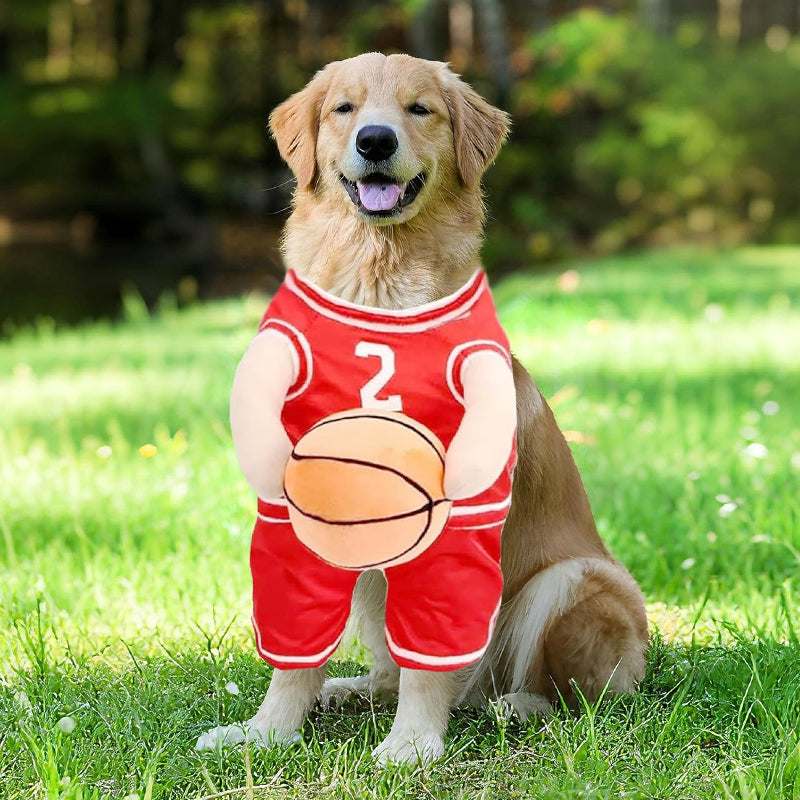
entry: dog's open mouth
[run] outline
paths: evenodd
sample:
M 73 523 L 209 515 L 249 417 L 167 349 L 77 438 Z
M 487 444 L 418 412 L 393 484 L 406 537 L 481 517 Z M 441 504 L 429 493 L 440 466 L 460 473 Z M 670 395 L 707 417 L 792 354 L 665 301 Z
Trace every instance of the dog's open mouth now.
M 421 173 L 406 183 L 401 183 L 381 173 L 374 173 L 358 181 L 351 181 L 342 175 L 341 180 L 350 198 L 360 211 L 366 215 L 377 217 L 388 217 L 399 213 L 414 201 L 425 182 L 425 174 Z

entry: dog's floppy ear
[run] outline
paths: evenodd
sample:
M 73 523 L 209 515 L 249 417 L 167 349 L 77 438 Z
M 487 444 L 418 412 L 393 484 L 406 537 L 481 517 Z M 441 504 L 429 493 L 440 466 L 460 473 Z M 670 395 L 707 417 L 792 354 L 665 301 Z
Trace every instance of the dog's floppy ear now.
M 311 185 L 316 173 L 316 147 L 321 107 L 329 82 L 328 69 L 323 69 L 301 90 L 292 95 L 272 111 L 269 118 L 269 128 L 277 144 L 280 154 L 297 178 L 298 188 L 304 189 Z
M 497 155 L 510 130 L 510 119 L 507 113 L 491 105 L 467 84 L 446 68 L 443 95 L 450 114 L 455 146 L 456 165 L 462 182 L 467 186 L 475 186 Z

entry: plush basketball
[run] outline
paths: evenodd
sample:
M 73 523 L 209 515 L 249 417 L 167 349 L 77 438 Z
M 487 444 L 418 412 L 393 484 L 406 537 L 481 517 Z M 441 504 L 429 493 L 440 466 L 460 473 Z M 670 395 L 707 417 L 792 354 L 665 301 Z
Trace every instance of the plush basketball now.
M 447 522 L 451 504 L 443 495 L 444 448 L 436 436 L 422 424 L 401 413 L 364 409 L 357 409 L 332 415 L 315 424 L 296 444 L 285 472 L 284 487 L 293 528 L 300 541 L 327 562 L 348 569 L 392 566 L 410 561 L 429 547 L 439 535 Z

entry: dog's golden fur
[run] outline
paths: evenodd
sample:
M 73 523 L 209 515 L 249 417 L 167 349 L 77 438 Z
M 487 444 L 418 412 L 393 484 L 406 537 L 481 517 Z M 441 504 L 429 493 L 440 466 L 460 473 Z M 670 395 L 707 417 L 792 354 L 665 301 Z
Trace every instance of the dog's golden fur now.
M 271 114 L 270 126 L 281 153 L 297 177 L 297 188 L 283 243 L 286 265 L 331 293 L 351 302 L 393 309 L 413 307 L 453 293 L 478 269 L 484 214 L 480 177 L 496 156 L 508 132 L 508 119 L 442 65 L 401 55 L 369 54 L 329 65 Z M 514 378 L 517 391 L 519 459 L 515 474 L 512 507 L 503 534 L 502 564 L 505 586 L 501 614 L 488 651 L 476 666 L 454 673 L 401 671 L 391 662 L 383 638 L 384 579 L 380 573 L 364 573 L 358 583 L 353 608 L 364 641 L 376 658 L 369 677 L 324 680 L 324 670 L 277 671 L 263 706 L 248 725 L 264 734 L 297 725 L 318 696 L 326 703 L 355 691 L 400 692 L 397 715 L 390 736 L 376 751 L 381 760 L 428 760 L 441 754 L 448 712 L 454 702 L 502 698 L 522 717 L 545 711 L 560 695 L 572 703 L 575 685 L 591 700 L 605 691 L 631 692 L 644 675 L 648 633 L 643 600 L 637 584 L 600 541 L 579 473 L 551 411 L 526 370 L 515 361 Z M 356 129 L 366 124 L 386 125 L 397 131 L 399 146 L 392 166 L 399 183 L 424 172 L 426 181 L 415 201 L 391 217 L 368 218 L 344 189 L 342 179 L 356 180 L 351 157 Z M 410 113 L 420 103 L 427 114 Z

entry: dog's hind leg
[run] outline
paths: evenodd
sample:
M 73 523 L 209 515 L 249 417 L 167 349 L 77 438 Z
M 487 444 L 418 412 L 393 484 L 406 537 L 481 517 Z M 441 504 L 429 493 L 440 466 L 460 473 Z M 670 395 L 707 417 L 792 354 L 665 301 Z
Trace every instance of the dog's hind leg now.
M 368 675 L 340 678 L 328 678 L 321 689 L 321 702 L 324 708 L 341 703 L 353 695 L 369 696 L 377 699 L 398 694 L 400 670 L 391 658 L 385 640 L 385 614 L 386 580 L 381 571 L 371 570 L 360 575 L 355 587 L 352 604 L 352 615 L 359 628 L 359 639 L 372 653 L 373 663 Z
M 576 690 L 590 702 L 595 702 L 605 691 L 614 694 L 633 692 L 644 677 L 648 644 L 648 628 L 642 595 L 634 580 L 623 567 L 611 562 L 594 562 L 586 571 L 572 605 L 553 621 L 543 640 L 543 657 L 546 673 L 551 683 L 554 701 L 556 690 L 571 706 L 577 703 Z
M 572 706 L 576 702 L 575 687 L 591 702 L 605 691 L 620 693 L 633 691 L 644 674 L 648 635 L 643 599 L 637 585 L 624 568 L 607 558 L 564 559 L 539 572 L 502 608 L 495 633 L 487 653 L 469 674 L 461 699 L 472 704 L 494 697 L 499 700 L 504 711 L 514 713 L 522 720 L 547 714 L 551 703 L 559 703 L 563 697 Z

